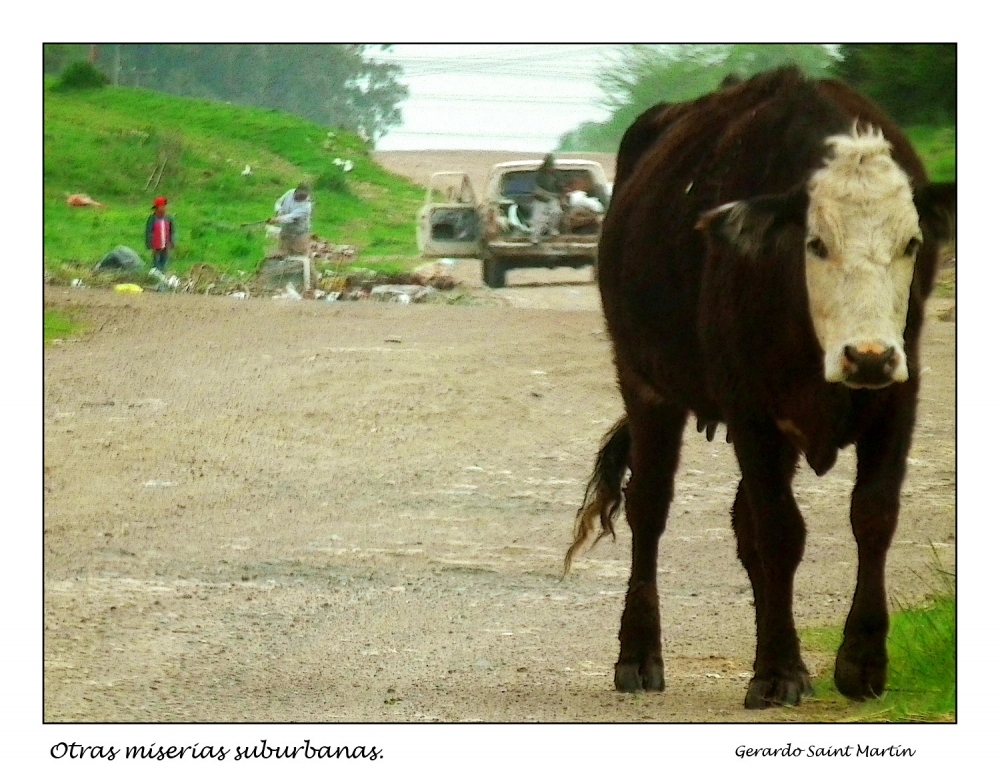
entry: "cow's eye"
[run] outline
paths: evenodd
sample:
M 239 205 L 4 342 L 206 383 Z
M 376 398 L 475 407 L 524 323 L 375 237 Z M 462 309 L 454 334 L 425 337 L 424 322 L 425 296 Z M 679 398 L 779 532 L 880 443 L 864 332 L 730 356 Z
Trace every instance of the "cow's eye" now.
M 911 238 L 908 243 L 904 251 L 904 255 L 908 257 L 915 257 L 921 247 L 922 243 L 918 238 Z
M 809 254 L 818 258 L 824 259 L 828 257 L 828 251 L 825 245 L 819 237 L 811 237 L 806 242 L 806 249 Z

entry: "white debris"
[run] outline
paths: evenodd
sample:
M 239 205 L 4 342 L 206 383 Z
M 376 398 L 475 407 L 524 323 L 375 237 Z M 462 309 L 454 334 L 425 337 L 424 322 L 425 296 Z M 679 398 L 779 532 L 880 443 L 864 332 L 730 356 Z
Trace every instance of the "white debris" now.
M 378 300 L 394 301 L 399 303 L 408 304 L 412 302 L 420 302 L 436 292 L 434 288 L 427 286 L 407 284 L 403 285 L 379 285 L 372 288 L 370 294 L 371 298 Z
M 272 297 L 275 299 L 282 299 L 301 300 L 302 298 L 301 294 L 295 289 L 291 282 L 287 283 L 283 292 Z

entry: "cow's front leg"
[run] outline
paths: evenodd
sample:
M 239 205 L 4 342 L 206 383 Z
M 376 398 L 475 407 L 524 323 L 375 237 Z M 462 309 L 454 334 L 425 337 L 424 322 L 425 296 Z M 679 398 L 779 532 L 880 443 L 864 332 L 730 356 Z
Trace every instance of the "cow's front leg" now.
M 857 478 L 851 501 L 851 522 L 858 549 L 858 569 L 855 596 L 845 625 L 843 641 L 837 653 L 834 678 L 837 687 L 847 698 L 860 699 L 878 696 L 884 691 L 888 661 L 885 644 L 889 623 L 885 586 L 886 557 L 898 519 L 900 490 L 904 476 L 912 426 L 912 408 L 898 407 L 898 423 L 893 423 L 892 413 L 880 423 L 873 424 L 857 443 Z
M 775 705 L 795 705 L 812 690 L 808 672 L 802 660 L 792 614 L 794 575 L 803 553 L 805 541 L 805 525 L 792 494 L 791 483 L 798 457 L 797 451 L 770 423 L 763 420 L 759 423 L 735 425 L 730 429 L 743 475 L 733 507 L 733 523 L 737 535 L 738 553 L 751 579 L 756 610 L 757 644 L 754 672 L 745 700 L 746 708 L 757 709 Z
M 620 631 L 620 655 L 615 667 L 615 686 L 619 692 L 662 691 L 665 685 L 661 645 L 661 628 L 656 574 L 658 544 L 665 525 L 673 488 L 686 412 L 682 410 L 660 406 L 628 411 L 632 442 L 629 462 L 632 473 L 626 492 L 626 517 L 632 532 L 632 567 Z

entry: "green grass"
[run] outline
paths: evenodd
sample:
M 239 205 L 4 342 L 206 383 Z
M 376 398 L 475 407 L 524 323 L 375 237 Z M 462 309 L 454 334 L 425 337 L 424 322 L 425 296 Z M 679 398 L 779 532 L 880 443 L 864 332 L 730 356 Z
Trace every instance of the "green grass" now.
M 880 698 L 859 704 L 848 701 L 837 691 L 832 678 L 833 661 L 842 637 L 841 630 L 832 628 L 812 629 L 801 632 L 804 650 L 820 653 L 829 657 L 828 667 L 814 682 L 817 697 L 809 704 L 814 710 L 817 705 L 836 721 L 865 722 L 907 722 L 954 721 L 956 710 L 956 597 L 952 586 L 946 592 L 936 595 L 925 605 L 900 610 L 891 615 L 887 649 L 889 657 L 889 671 L 885 693 Z
M 239 226 L 272 216 L 274 199 L 302 180 L 316 183 L 313 230 L 327 241 L 355 246 L 363 256 L 417 256 L 413 222 L 422 200 L 422 189 L 384 170 L 368 157 L 368 148 L 359 137 L 273 110 L 243 107 L 122 87 L 57 93 L 47 78 L 44 97 L 44 266 L 57 275 L 65 265 L 90 268 L 116 245 L 128 245 L 149 260 L 144 245 L 144 227 L 154 195 L 166 195 L 177 226 L 178 243 L 168 268 L 183 275 L 196 263 L 206 262 L 225 272 L 253 271 L 268 247 L 261 226 Z M 107 208 L 71 208 L 64 200 L 69 193 L 86 193 Z M 332 162 L 336 158 L 351 159 L 355 169 L 345 176 Z M 161 179 L 155 189 L 147 181 L 166 159 Z M 247 163 L 253 168 L 250 177 L 240 175 Z
M 346 270 L 365 269 L 388 275 L 400 275 L 409 273 L 423 262 L 417 257 L 366 256 L 362 255 L 348 265 Z
M 45 310 L 43 317 L 43 334 L 44 344 L 49 344 L 52 340 L 68 338 L 81 330 L 82 326 L 71 315 L 55 310 Z
M 955 298 L 956 294 L 956 273 L 954 268 L 942 268 L 938 273 L 934 288 L 934 296 L 942 298 Z
M 940 182 L 954 182 L 956 178 L 956 132 L 954 127 L 914 127 L 906 130 L 907 136 L 920 156 L 924 164 L 931 181 Z

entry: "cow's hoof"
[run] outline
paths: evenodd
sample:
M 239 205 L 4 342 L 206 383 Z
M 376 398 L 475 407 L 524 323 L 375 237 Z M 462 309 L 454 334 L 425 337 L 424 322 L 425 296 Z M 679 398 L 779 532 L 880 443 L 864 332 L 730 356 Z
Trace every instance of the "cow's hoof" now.
M 862 700 L 880 696 L 885 688 L 887 668 L 887 662 L 883 660 L 851 659 L 842 649 L 838 654 L 836 660 L 834 678 L 837 689 L 846 697 L 856 700 Z
M 617 663 L 615 669 L 615 687 L 619 692 L 628 693 L 637 693 L 643 691 L 663 692 L 665 686 L 663 664 L 661 659 L 657 658 L 641 663 Z
M 791 673 L 784 673 L 765 676 L 755 676 L 751 681 L 745 698 L 744 705 L 746 709 L 762 709 L 774 706 L 794 706 L 799 704 L 802 698 L 812 696 L 813 690 L 807 669 L 803 667 Z

